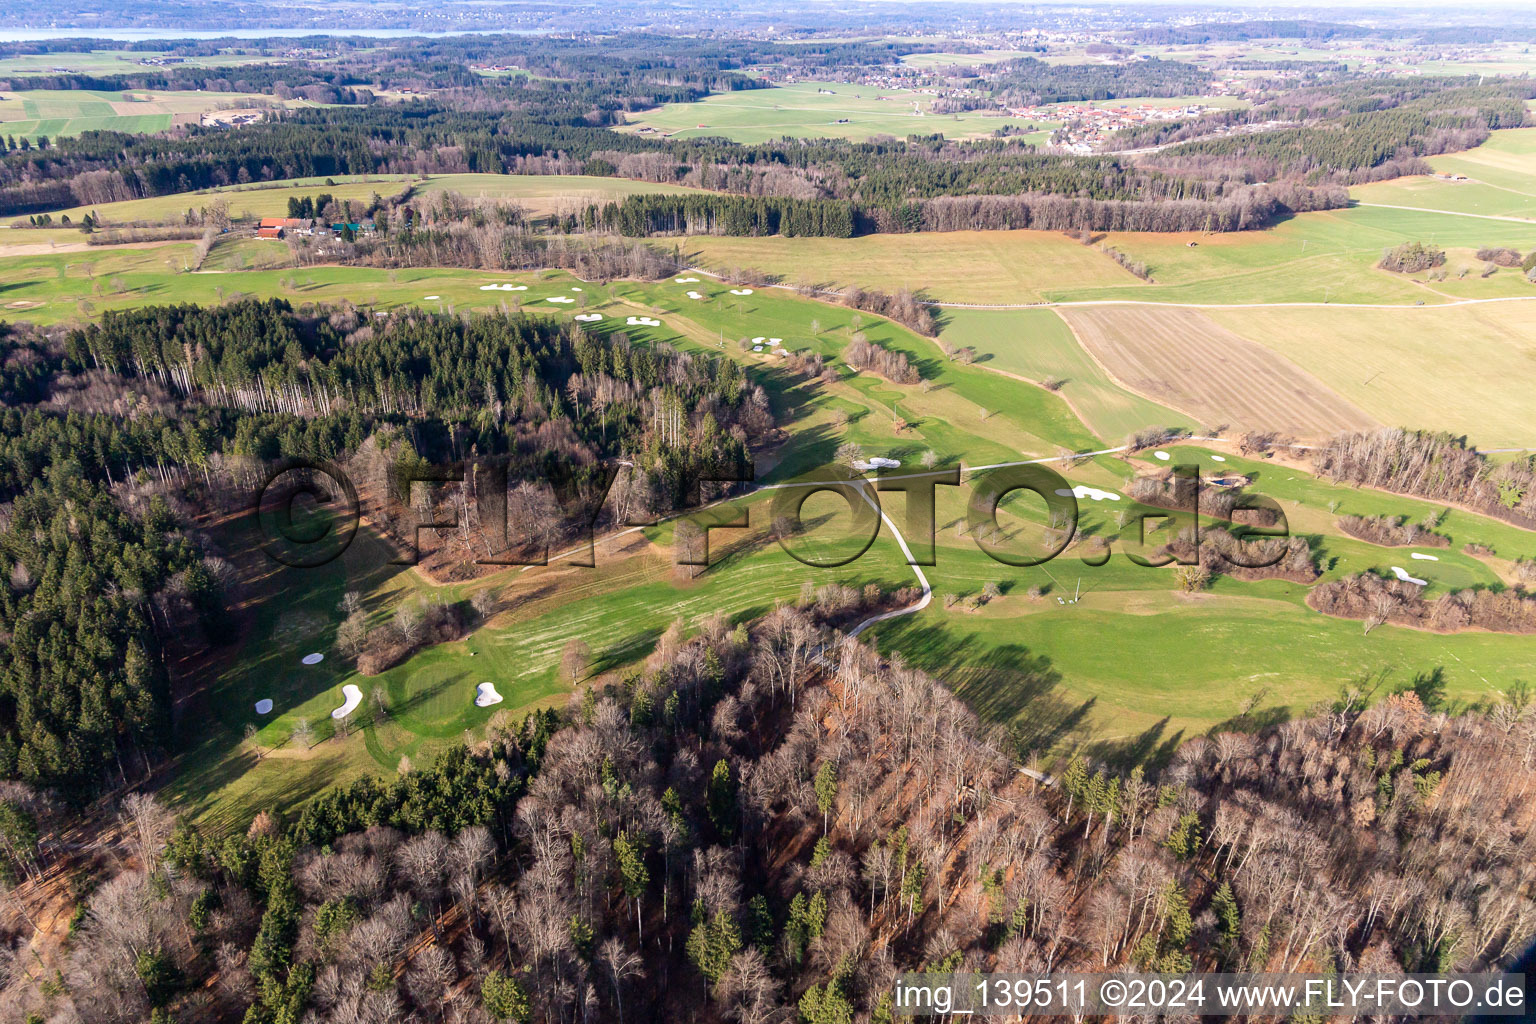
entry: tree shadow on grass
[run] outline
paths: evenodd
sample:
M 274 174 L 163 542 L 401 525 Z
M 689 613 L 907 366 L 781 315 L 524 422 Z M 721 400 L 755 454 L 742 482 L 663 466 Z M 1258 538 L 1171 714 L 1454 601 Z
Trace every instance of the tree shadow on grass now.
M 1138 735 L 1126 739 L 1097 741 L 1087 745 L 1086 752 L 1093 760 L 1104 764 L 1117 771 L 1127 771 L 1140 763 L 1154 776 L 1165 768 L 1184 739 L 1184 731 L 1180 730 L 1170 735 L 1165 735 L 1169 720 L 1165 717 Z
M 1021 753 L 1047 750 L 1084 731 L 1088 716 L 1097 702 L 1094 696 L 1081 701 L 1067 697 L 1061 690 L 1061 677 L 1049 658 L 1016 643 L 988 646 L 940 627 L 910 625 L 884 634 L 882 645 L 901 650 L 917 665 L 949 684 L 952 690 L 982 718 L 1010 726 Z
M 602 650 L 600 654 L 595 656 L 590 667 L 590 675 L 594 677 L 635 661 L 653 651 L 663 631 L 660 627 L 648 627 L 636 631 Z

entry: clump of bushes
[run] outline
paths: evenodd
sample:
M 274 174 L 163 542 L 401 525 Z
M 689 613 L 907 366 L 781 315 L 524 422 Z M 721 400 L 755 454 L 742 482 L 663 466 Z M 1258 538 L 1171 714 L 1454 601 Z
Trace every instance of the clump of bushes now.
M 1521 266 L 1522 256 L 1518 251 L 1504 247 L 1484 247 L 1477 250 L 1476 259 L 1494 264 L 1499 267 L 1512 268 Z
M 1368 542 L 1384 546 L 1422 546 L 1447 547 L 1450 542 L 1447 537 L 1433 532 L 1421 524 L 1407 523 L 1406 518 L 1380 515 L 1368 516 L 1347 515 L 1338 520 L 1338 526 L 1345 533 Z
M 856 370 L 870 370 L 897 384 L 916 384 L 921 379 L 916 368 L 911 366 L 905 354 L 888 350 L 879 345 L 857 337 L 844 352 L 845 361 Z
M 1378 265 L 1382 269 L 1400 273 L 1413 273 L 1444 265 L 1446 252 L 1442 249 L 1419 242 L 1411 242 L 1385 250 L 1382 259 Z

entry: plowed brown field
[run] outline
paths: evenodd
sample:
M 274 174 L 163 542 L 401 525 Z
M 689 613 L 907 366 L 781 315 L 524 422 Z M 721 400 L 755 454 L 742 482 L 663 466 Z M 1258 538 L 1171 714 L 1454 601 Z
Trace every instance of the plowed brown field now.
M 1199 418 L 1206 426 L 1279 431 L 1310 439 L 1375 426 L 1377 421 L 1324 383 L 1273 352 L 1213 322 L 1198 310 L 1120 306 L 1063 308 L 1059 310 L 1085 348 L 1122 386 Z

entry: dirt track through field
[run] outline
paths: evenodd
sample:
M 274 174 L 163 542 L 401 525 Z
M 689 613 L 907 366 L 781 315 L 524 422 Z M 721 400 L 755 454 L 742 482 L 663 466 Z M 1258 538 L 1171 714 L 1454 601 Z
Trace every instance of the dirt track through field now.
M 1211 426 L 1226 424 L 1238 429 L 1274 430 L 1314 438 L 1378 425 L 1371 417 L 1319 380 L 1269 350 L 1218 325 L 1197 310 L 1124 307 L 1057 308 L 1085 348 L 1120 385 L 1195 416 Z

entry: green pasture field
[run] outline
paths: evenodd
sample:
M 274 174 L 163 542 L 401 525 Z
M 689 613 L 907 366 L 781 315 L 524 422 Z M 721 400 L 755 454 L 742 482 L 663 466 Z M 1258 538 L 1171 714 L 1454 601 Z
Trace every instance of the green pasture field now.
M 598 673 L 621 670 L 644 656 L 671 620 L 693 623 L 716 609 L 740 620 L 795 598 L 803 582 L 877 583 L 888 590 L 917 583 L 884 528 L 867 555 L 844 568 L 812 569 L 792 560 L 766 537 L 767 494 L 744 499 L 753 530 L 713 532 L 717 563 L 696 580 L 681 580 L 670 566 L 668 523 L 600 548 L 597 568 L 507 569 L 477 582 L 434 588 L 411 571 L 383 565 L 378 543 L 363 537 L 340 563 L 272 582 L 281 600 L 264 602 L 203 697 L 211 712 L 181 720 L 186 752 L 173 792 L 183 805 L 215 825 L 240 823 L 261 807 L 291 810 L 326 785 L 429 757 L 442 745 L 480 732 L 498 710 L 514 715 L 564 698 L 570 687 L 555 671 L 563 644 L 578 635 L 592 647 Z M 460 311 L 518 307 L 562 318 L 595 310 L 605 317 L 588 328 L 740 359 L 768 392 L 789 440 L 759 463 L 759 479 L 779 483 L 828 463 L 843 440 L 913 467 L 931 450 L 941 464 L 987 465 L 1099 448 L 1142 415 L 1167 418 L 1097 375 L 1050 310 L 963 314 L 949 325 L 992 357 L 969 367 L 940 358 L 936 344 L 880 319 L 776 289 L 738 295 L 714 280 L 595 284 L 555 272 L 512 274 L 436 269 L 391 272 L 359 268 L 179 274 L 167 270 L 177 246 L 9 259 L 0 266 L 0 308 L 16 294 L 43 302 L 28 318 L 74 319 L 82 293 L 97 308 L 174 301 L 226 302 L 240 294 Z M 1327 619 L 1305 608 L 1302 585 L 1222 579 L 1206 595 L 1179 595 L 1171 570 L 1134 566 L 1120 552 L 1100 569 L 1082 565 L 1075 549 L 1043 567 L 1018 570 L 991 560 L 960 529 L 970 488 L 939 488 L 937 565 L 925 570 L 935 594 L 925 611 L 877 625 L 870 634 L 882 648 L 933 670 L 988 718 L 1016 726 L 1024 743 L 1051 752 L 1082 744 L 1125 761 L 1166 756 L 1169 740 L 1231 724 L 1243 701 L 1264 688 L 1257 715 L 1283 719 L 1368 674 L 1390 669 L 1398 680 L 1440 669 L 1451 700 L 1483 700 L 1536 668 L 1527 638 L 1475 633 L 1444 636 L 1383 627 L 1362 638 L 1359 622 Z M 1170 448 L 1209 471 L 1234 470 L 1255 475 L 1254 490 L 1277 499 L 1318 552 L 1329 578 L 1402 564 L 1431 581 L 1431 595 L 1454 587 L 1499 585 L 1515 556 L 1536 554 L 1536 535 L 1453 509 L 1439 528 L 1454 541 L 1433 563 L 1341 536 L 1333 521 L 1343 513 L 1425 516 L 1431 503 L 1329 484 L 1286 465 L 1210 456 L 1227 448 Z M 496 589 L 502 611 L 465 641 L 426 650 L 377 678 L 357 677 L 333 649 L 341 593 L 357 589 L 374 621 L 384 621 L 402 599 L 430 592 L 461 601 L 483 586 Z M 839 355 L 856 330 L 916 361 L 929 386 L 901 386 L 847 369 Z M 813 383 L 789 373 L 782 358 L 750 349 L 758 336 L 782 338 L 785 349 L 820 352 L 839 373 L 835 383 Z M 1061 470 L 1069 481 L 1121 493 L 1142 455 L 1130 460 L 1104 455 Z M 1082 501 L 1084 534 L 1115 535 L 1122 502 Z M 365 694 L 350 735 L 336 737 L 330 715 L 348 682 Z M 999 517 L 1010 537 L 1043 519 L 1028 497 L 1015 494 Z M 830 497 L 808 501 L 807 516 L 836 524 L 847 517 Z M 493 681 L 505 700 L 493 709 L 474 708 L 475 683 Z M 987 367 L 1027 376 L 1067 376 L 1060 396 Z M 315 726 L 312 749 L 300 749 L 292 734 L 300 717 Z M 982 349 L 985 334 L 996 332 L 997 316 L 1017 341 Z M 1002 584 L 1003 596 L 978 608 L 972 600 L 988 581 Z M 1460 552 L 1468 540 L 1490 545 L 1498 557 L 1478 560 Z M 881 497 L 894 522 L 907 523 L 901 496 Z M 527 285 L 526 292 L 481 291 L 492 282 Z M 253 712 L 262 696 L 277 703 L 270 717 Z M 311 650 L 327 655 L 318 667 L 298 663 Z M 652 316 L 660 326 L 629 325 L 630 316 Z
M 99 215 L 104 226 L 180 222 L 188 211 L 201 213 L 221 201 L 225 203 L 231 218 L 240 221 L 287 215 L 287 202 L 290 197 L 302 198 L 327 193 L 338 199 L 366 203 L 375 192 L 383 196 L 395 194 L 413 178 L 403 175 L 349 176 L 288 179 L 278 182 L 241 185 L 52 211 L 55 224 L 65 215 L 77 224 L 86 214 Z
M 422 194 L 453 190 L 471 199 L 485 199 L 522 204 L 535 214 L 578 210 L 587 204 L 617 201 L 631 195 L 654 194 L 680 195 L 702 191 L 688 187 L 620 178 L 577 175 L 448 174 L 431 176 L 420 185 L 419 190 Z
M 950 139 L 989 135 L 1001 126 L 1043 128 L 1056 127 L 1051 123 L 1022 121 L 1018 118 L 966 113 L 957 115 L 928 113 L 932 98 L 908 90 L 832 82 L 807 82 L 765 89 L 744 90 L 712 95 L 698 102 L 669 104 L 633 118 L 620 131 L 636 131 L 645 126 L 669 136 L 692 137 L 720 136 L 742 143 L 759 143 L 785 137 L 866 139 L 881 134 L 897 136 L 943 134 Z
M 851 284 L 888 291 L 906 287 L 926 298 L 951 302 L 1023 304 L 1043 301 L 1066 280 L 1085 288 L 1141 290 L 1147 286 L 1103 254 L 1061 233 L 1036 231 L 959 231 L 912 234 L 876 234 L 847 239 L 817 238 L 691 236 L 684 243 L 687 258 L 712 269 L 751 267 L 773 274 L 789 284 L 836 288 Z
M 902 56 L 901 63 L 909 67 L 928 68 L 947 66 L 974 67 L 1035 55 L 1025 51 L 989 50 L 978 52 L 946 52 L 912 53 Z
M 272 103 L 268 96 L 224 92 L 129 90 L 118 92 L 82 90 L 31 90 L 0 93 L 0 134 L 35 139 L 40 136 L 54 138 L 77 135 L 89 130 L 107 130 L 131 133 L 151 133 L 170 129 L 175 114 L 199 114 L 214 110 Z
M 338 200 L 348 199 L 366 203 L 374 193 L 387 197 L 400 191 L 408 183 L 414 183 L 420 196 L 454 190 L 469 198 L 520 203 L 537 215 L 568 208 L 575 209 L 591 202 L 604 202 L 638 194 L 678 194 L 696 191 L 685 187 L 606 177 L 582 176 L 474 174 L 465 173 L 422 177 L 403 175 L 351 176 L 294 179 L 206 190 L 53 211 L 54 222 L 67 215 L 76 223 L 87 213 L 99 214 L 106 224 L 157 223 L 178 220 L 189 210 L 202 211 L 218 201 L 226 202 L 230 216 L 239 221 L 287 215 L 288 199 L 330 194 Z
M 1465 152 L 1428 158 L 1437 176 L 1417 176 L 1353 187 L 1350 194 L 1361 202 L 1530 219 L 1536 226 L 1536 127 L 1494 131 L 1486 142 Z M 1448 180 L 1438 175 L 1462 175 L 1467 181 Z

